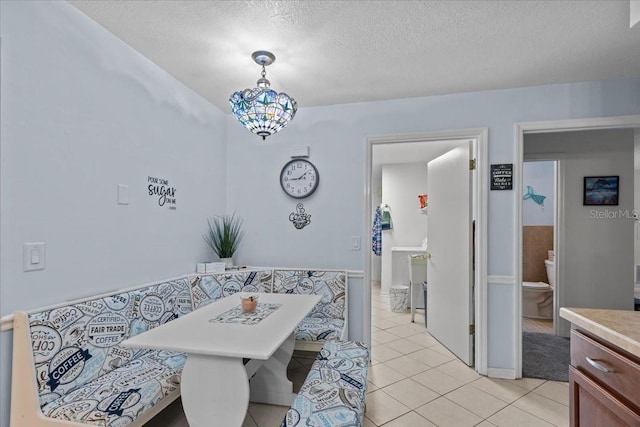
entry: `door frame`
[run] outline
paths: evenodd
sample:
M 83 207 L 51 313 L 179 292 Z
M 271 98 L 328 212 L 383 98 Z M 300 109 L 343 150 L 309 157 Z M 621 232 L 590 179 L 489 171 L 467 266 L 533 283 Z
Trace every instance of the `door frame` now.
M 522 289 L 519 285 L 522 281 L 522 199 L 523 193 L 522 172 L 524 157 L 524 135 L 527 134 L 610 129 L 640 128 L 640 115 L 631 115 L 627 116 L 599 117 L 553 121 L 525 122 L 516 123 L 514 127 L 515 133 L 515 162 L 514 166 L 515 212 L 514 247 L 516 253 L 514 269 L 515 288 L 513 305 L 515 318 L 514 337 L 514 365 L 516 378 L 522 378 Z M 556 278 L 558 283 L 563 282 L 563 270 L 560 262 L 556 262 Z M 558 226 L 562 228 L 562 203 L 558 202 Z M 559 254 L 562 244 L 562 238 L 560 234 L 557 249 Z M 559 311 L 559 306 L 553 308 Z M 558 194 L 559 200 L 563 196 Z M 563 180 L 562 174 L 559 180 Z M 557 330 L 555 323 L 553 328 Z
M 476 221 L 476 262 L 475 266 L 474 315 L 475 328 L 474 357 L 475 368 L 480 374 L 487 375 L 487 355 L 488 351 L 487 326 L 487 223 L 488 169 L 488 128 L 475 128 L 414 133 L 365 136 L 365 154 L 363 208 L 363 235 L 366 242 L 371 242 L 372 236 L 371 225 L 373 221 L 372 188 L 372 167 L 373 147 L 378 144 L 422 142 L 434 142 L 448 140 L 470 139 L 475 141 L 473 145 L 473 154 L 476 161 L 476 171 L 475 188 L 473 196 L 474 214 Z M 371 255 L 368 250 L 363 250 L 364 275 L 363 284 L 363 338 L 366 344 L 371 345 L 371 283 L 372 271 Z

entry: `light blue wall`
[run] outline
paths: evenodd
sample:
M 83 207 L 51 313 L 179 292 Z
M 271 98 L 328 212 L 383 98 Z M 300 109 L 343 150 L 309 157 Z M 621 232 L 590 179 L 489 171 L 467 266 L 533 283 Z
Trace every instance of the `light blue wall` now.
M 554 195 L 555 191 L 555 174 L 553 161 L 528 161 L 523 164 L 523 195 L 527 195 L 527 186 L 532 187 L 534 195 L 545 196 L 542 206 L 538 204 L 531 198 L 523 199 L 522 204 L 522 225 L 545 225 L 554 226 L 554 221 L 555 199 Z
M 264 142 L 240 126 L 232 117 L 228 117 L 228 206 L 243 216 L 251 231 L 241 250 L 240 258 L 266 265 L 279 264 L 283 258 L 295 264 L 325 265 L 331 267 L 363 268 L 363 254 L 351 251 L 350 236 L 362 234 L 365 136 L 382 134 L 484 127 L 489 127 L 489 163 L 514 163 L 515 123 L 520 122 L 640 114 L 640 79 L 565 84 L 378 102 L 340 105 L 300 109 L 292 123 L 285 129 Z M 283 194 L 278 183 L 280 169 L 288 159 L 291 145 L 310 145 L 310 159 L 318 167 L 321 177 L 319 189 L 309 198 L 303 200 L 306 210 L 313 215 L 311 225 L 300 231 L 293 228 L 287 218 L 297 202 Z M 489 195 L 489 275 L 513 275 L 514 191 L 491 191 Z
M 217 110 L 64 2 L 2 2 L 0 6 L 2 49 L 2 144 L 0 148 L 2 186 L 0 314 L 191 271 L 195 262 L 209 256 L 200 235 L 207 215 L 236 210 L 244 219 L 247 233 L 236 262 L 257 265 L 361 269 L 370 244 L 362 241 L 363 251 L 351 251 L 351 236 L 361 236 L 367 224 L 363 224 L 364 140 L 367 135 L 483 127 L 489 127 L 489 163 L 514 162 L 514 122 L 640 114 L 640 79 L 580 83 L 300 109 L 291 126 L 263 142 Z M 302 202 L 312 216 L 311 225 L 297 231 L 287 219 L 297 203 L 282 193 L 277 178 L 292 145 L 310 145 L 311 159 L 320 170 L 321 182 L 317 193 Z M 513 275 L 514 191 L 497 191 L 489 193 L 489 275 Z M 503 285 L 489 285 L 489 367 L 513 368 L 513 287 Z M 154 173 L 175 182 L 179 193 L 178 211 L 158 210 L 141 188 L 141 180 Z M 8 427 L 11 333 L 0 336 L 0 419 L 2 427 Z M 19 257 L 23 241 L 48 241 L 48 267 L 44 272 L 22 273 Z M 362 319 L 363 283 L 357 279 L 350 282 L 349 309 L 353 318 Z M 132 203 L 124 211 L 114 203 L 118 183 L 130 184 Z M 350 330 L 356 338 L 362 327 L 353 321 Z
M 226 119 L 224 114 L 65 2 L 0 1 L 1 72 L 0 139 L 0 203 L 2 210 L 0 221 L 0 315 L 130 286 L 195 271 L 195 263 L 211 257 L 201 236 L 208 215 L 225 212 L 225 137 Z M 12 332 L 0 333 L 0 426 L 9 426 Z M 25 273 L 22 269 L 22 245 L 26 242 L 46 242 L 46 270 Z M 158 205 L 158 196 L 148 196 L 147 184 L 149 175 L 169 180 L 169 185 L 176 188 L 176 211 Z M 116 204 L 117 184 L 129 185 L 129 205 Z
M 249 229 L 239 255 L 241 260 L 259 265 L 304 265 L 337 268 L 363 269 L 364 256 L 369 256 L 368 242 L 363 242 L 364 252 L 353 252 L 350 246 L 350 236 L 361 235 L 368 224 L 363 224 L 363 197 L 365 158 L 365 136 L 372 135 L 489 127 L 489 163 L 514 163 L 515 124 L 522 122 L 640 114 L 640 79 L 623 80 L 575 83 L 396 100 L 300 109 L 290 125 L 264 142 L 241 127 L 232 116 L 228 118 L 227 136 L 228 187 L 227 206 L 242 215 Z M 488 195 L 488 275 L 514 276 L 514 244 L 516 199 L 514 191 L 490 191 Z M 318 190 L 302 203 L 312 216 L 311 224 L 302 230 L 295 230 L 287 218 L 297 202 L 283 194 L 278 183 L 279 171 L 289 158 L 289 151 L 292 145 L 309 145 L 310 159 L 319 168 L 321 180 Z M 490 284 L 488 305 L 489 341 L 488 363 L 491 368 L 513 369 L 514 325 L 513 308 L 514 286 Z

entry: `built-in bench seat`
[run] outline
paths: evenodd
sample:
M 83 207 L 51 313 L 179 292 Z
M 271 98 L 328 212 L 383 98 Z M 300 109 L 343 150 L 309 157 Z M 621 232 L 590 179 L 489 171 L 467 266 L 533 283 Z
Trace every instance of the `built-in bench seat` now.
M 313 270 L 260 268 L 213 274 L 191 274 L 141 287 L 62 304 L 30 313 L 19 311 L 14 313 L 13 323 L 14 329 L 11 418 L 11 427 L 27 427 L 96 424 L 103 427 L 141 426 L 179 396 L 180 378 L 186 355 L 174 352 L 126 348 L 119 345 L 124 340 L 179 317 L 203 306 L 238 292 L 273 292 L 323 295 L 321 300 L 296 330 L 296 349 L 318 351 L 327 339 L 347 338 L 347 273 L 343 270 Z
M 107 427 L 141 426 L 179 396 L 180 377 L 186 356 L 180 353 L 126 348 L 119 345 L 124 340 L 191 312 L 192 302 L 188 279 L 184 277 L 146 286 L 132 290 L 94 298 L 33 313 L 18 312 L 14 313 L 14 331 L 11 427 L 27 427 L 89 424 Z
M 321 349 L 325 340 L 336 339 L 344 340 L 347 338 L 348 328 L 347 272 L 343 270 L 330 270 L 274 269 L 273 274 L 273 292 L 279 293 L 312 294 L 322 295 L 322 299 L 297 327 L 295 333 L 297 350 L 306 350 L 317 351 Z
M 361 426 L 365 409 L 365 400 L 368 368 L 370 359 L 367 347 L 362 343 L 351 341 L 327 340 L 324 344 L 312 366 L 297 396 L 282 422 L 280 427 L 320 427 L 324 426 L 339 427 L 352 427 Z

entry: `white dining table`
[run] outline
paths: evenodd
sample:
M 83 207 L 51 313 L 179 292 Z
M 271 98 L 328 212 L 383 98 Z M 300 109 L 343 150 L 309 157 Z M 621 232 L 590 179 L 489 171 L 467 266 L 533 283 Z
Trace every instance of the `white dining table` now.
M 213 426 L 240 427 L 246 415 L 249 401 L 285 406 L 289 406 L 294 400 L 293 386 L 287 377 L 287 367 L 291 358 L 295 342 L 294 331 L 299 323 L 320 300 L 320 295 L 260 293 L 256 315 L 245 315 L 240 313 L 240 294 L 232 295 L 126 340 L 120 344 L 125 347 L 175 351 L 187 353 L 187 358 L 181 375 L 181 392 L 183 409 L 190 427 L 209 427 Z M 243 359 L 250 359 L 246 364 Z

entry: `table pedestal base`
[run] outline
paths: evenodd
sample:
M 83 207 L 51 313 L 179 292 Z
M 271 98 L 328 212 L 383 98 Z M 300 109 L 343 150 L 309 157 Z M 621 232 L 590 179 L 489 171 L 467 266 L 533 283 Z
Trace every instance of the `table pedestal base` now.
M 182 405 L 190 427 L 211 427 L 213 422 L 217 425 L 230 427 L 241 426 L 247 413 L 249 397 L 249 385 L 246 371 L 241 358 L 234 358 L 194 354 L 189 354 L 182 372 L 181 385 Z
M 251 379 L 250 396 L 250 400 L 254 402 L 285 406 L 290 406 L 297 395 L 293 391 L 293 385 L 287 376 L 287 368 L 292 356 L 295 343 L 295 337 L 293 333 L 274 353 L 262 366 Z

